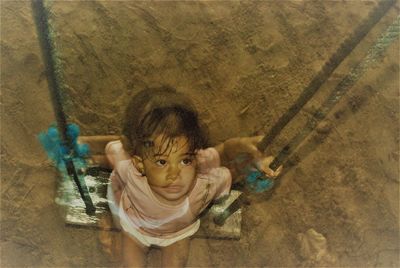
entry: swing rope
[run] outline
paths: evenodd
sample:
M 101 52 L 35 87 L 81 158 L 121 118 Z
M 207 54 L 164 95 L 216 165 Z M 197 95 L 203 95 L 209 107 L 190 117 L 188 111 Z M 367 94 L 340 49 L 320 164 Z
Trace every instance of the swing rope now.
M 385 32 L 368 51 L 366 55 L 361 62 L 348 73 L 339 83 L 321 105 L 321 106 L 308 120 L 305 125 L 301 130 L 278 154 L 270 166 L 273 169 L 277 169 L 281 164 L 317 126 L 319 122 L 323 120 L 332 109 L 346 93 L 370 67 L 374 63 L 380 58 L 381 58 L 383 53 L 390 44 L 399 36 L 400 17 L 399 15 L 392 25 L 389 26 Z
M 305 126 L 279 153 L 270 166 L 273 169 L 277 169 L 281 164 L 292 152 L 315 128 L 320 121 L 324 119 L 331 110 L 345 94 L 373 64 L 377 62 L 391 43 L 399 37 L 400 31 L 400 15 L 395 20 L 369 49 L 366 55 L 339 83 L 325 100 L 321 106 L 307 122 Z M 215 224 L 222 226 L 225 222 L 227 218 L 238 210 L 243 202 L 245 197 L 241 195 L 220 214 L 213 219 Z M 256 181 L 261 181 L 263 180 L 270 181 L 272 185 L 265 188 L 261 188 L 259 192 L 267 190 L 271 188 L 273 184 L 271 180 L 260 175 Z M 248 178 L 254 174 L 248 174 Z
M 89 215 L 93 215 L 96 209 L 93 204 L 84 180 L 80 180 L 75 168 L 72 155 L 73 155 L 74 146 L 77 136 L 70 134 L 72 128 L 68 126 L 61 99 L 61 93 L 64 88 L 61 65 L 57 56 L 54 39 L 54 31 L 49 22 L 50 12 L 42 0 L 32 0 L 32 8 L 43 58 L 46 69 L 46 72 L 53 108 L 55 115 L 58 129 L 61 134 L 61 148 L 66 152 L 63 152 L 63 160 L 69 176 L 73 178 L 78 188 L 80 195 L 86 206 L 86 213 Z
M 367 17 L 355 30 L 340 46 L 331 56 L 321 69 L 305 88 L 298 98 L 285 114 L 281 116 L 269 132 L 257 146 L 260 151 L 263 153 L 276 137 L 282 130 L 315 94 L 341 63 L 354 49 L 360 42 L 386 13 L 389 9 L 397 1 L 393 0 L 383 0 L 371 11 Z M 283 152 L 287 150 L 286 146 L 278 155 L 270 166 L 271 169 L 276 170 L 286 159 L 287 154 Z

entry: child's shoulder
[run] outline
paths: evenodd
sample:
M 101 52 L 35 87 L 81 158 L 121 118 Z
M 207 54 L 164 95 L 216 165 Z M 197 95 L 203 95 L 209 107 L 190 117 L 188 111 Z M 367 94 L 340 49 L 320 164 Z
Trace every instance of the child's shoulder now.
M 197 163 L 198 165 L 199 171 L 207 171 L 212 168 L 215 168 L 220 166 L 220 157 L 217 150 L 213 147 L 208 147 L 210 148 L 202 149 L 198 150 L 196 156 Z
M 122 143 L 120 140 L 116 140 L 108 143 L 107 144 L 105 148 L 105 153 L 108 160 L 113 168 L 115 168 L 117 164 L 121 161 L 127 160 L 131 159 L 130 155 L 124 150 Z
M 115 140 L 108 142 L 106 145 L 105 149 L 106 153 L 109 153 L 123 149 L 122 142 L 119 140 Z

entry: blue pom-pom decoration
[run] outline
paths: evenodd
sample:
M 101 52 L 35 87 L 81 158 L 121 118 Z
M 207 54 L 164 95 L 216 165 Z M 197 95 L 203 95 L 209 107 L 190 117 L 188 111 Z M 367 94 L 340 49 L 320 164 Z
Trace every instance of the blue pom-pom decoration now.
M 272 188 L 273 184 L 272 180 L 267 178 L 261 171 L 257 170 L 251 170 L 253 171 L 249 172 L 246 178 L 247 185 L 250 190 L 258 193 L 266 191 Z
M 258 192 L 263 192 L 270 189 L 273 185 L 273 181 L 269 179 L 259 179 L 257 182 L 255 191 Z
M 50 139 L 55 141 L 55 140 L 59 139 L 59 136 L 57 128 L 53 127 L 49 127 L 47 134 L 47 135 Z
M 257 179 L 261 176 L 263 175 L 260 171 L 256 170 L 254 170 L 250 172 L 246 178 L 247 183 L 251 184 L 256 183 Z
M 69 150 L 66 146 L 62 145 L 60 145 L 60 153 L 65 156 L 68 155 L 69 155 Z
M 80 157 L 85 157 L 89 156 L 89 151 L 90 153 L 89 146 L 88 144 L 77 144 L 76 148 L 75 149 L 76 154 Z
M 69 124 L 67 127 L 67 134 L 74 143 L 77 139 L 80 133 L 80 130 L 78 125 L 74 124 Z
M 53 126 L 49 127 L 48 131 L 39 133 L 38 138 L 40 142 L 45 150 L 49 158 L 53 161 L 55 165 L 62 173 L 66 174 L 65 159 L 71 158 L 76 168 L 84 168 L 87 166 L 86 161 L 84 158 L 89 156 L 90 151 L 88 144 L 78 144 L 77 142 L 80 131 L 79 126 L 75 124 L 69 124 L 67 127 L 67 136 L 71 139 L 72 145 L 71 149 L 66 146 L 61 139 L 57 128 Z

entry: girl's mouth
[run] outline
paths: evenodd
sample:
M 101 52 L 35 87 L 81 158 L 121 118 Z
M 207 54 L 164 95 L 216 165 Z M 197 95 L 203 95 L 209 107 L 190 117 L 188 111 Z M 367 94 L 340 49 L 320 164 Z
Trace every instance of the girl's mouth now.
M 172 185 L 164 187 L 164 190 L 168 192 L 175 193 L 180 192 L 183 188 L 182 186 L 178 185 Z

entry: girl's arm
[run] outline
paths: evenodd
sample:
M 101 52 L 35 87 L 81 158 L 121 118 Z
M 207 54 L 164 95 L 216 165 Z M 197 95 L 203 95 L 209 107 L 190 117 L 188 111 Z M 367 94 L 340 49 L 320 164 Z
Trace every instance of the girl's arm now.
M 113 135 L 105 135 L 101 136 L 81 136 L 78 138 L 78 142 L 82 144 L 88 144 L 90 149 L 90 158 L 93 164 L 99 165 L 100 166 L 104 168 L 112 169 L 113 167 L 108 159 L 105 154 L 105 148 L 108 143 L 112 141 L 119 140 L 121 136 Z
M 221 165 L 225 165 L 229 163 L 236 158 L 239 154 L 243 153 L 247 153 L 251 155 L 255 158 L 262 158 L 262 153 L 257 149 L 256 145 L 262 140 L 263 136 L 255 136 L 253 137 L 238 137 L 229 139 L 222 143 L 216 146 L 215 148 L 218 152 L 220 156 L 221 161 Z
M 269 178 L 274 178 L 278 176 L 282 169 L 282 165 L 275 171 L 269 168 L 270 163 L 273 161 L 273 157 L 271 156 L 266 157 L 258 150 L 257 145 L 263 138 L 265 136 L 254 136 L 252 137 L 242 137 L 232 138 L 216 146 L 215 148 L 218 152 L 220 156 L 222 166 L 227 166 L 231 170 L 232 176 L 234 179 L 234 184 L 241 177 L 237 175 L 241 173 L 241 170 L 237 170 L 237 168 L 234 163 L 234 160 L 241 154 L 251 154 L 253 161 L 257 161 L 259 165 L 259 169 L 265 173 Z
M 106 135 L 104 136 L 81 136 L 77 139 L 79 143 L 88 144 L 90 149 L 90 158 L 93 164 L 99 165 L 101 167 L 109 169 L 114 169 L 114 165 L 116 161 L 123 159 L 129 159 L 129 157 L 124 151 L 123 153 L 112 146 L 105 153 L 105 149 L 108 143 L 113 141 L 120 140 L 122 136 L 112 135 Z M 115 200 L 116 204 L 119 204 L 120 199 L 124 185 L 121 179 L 117 173 L 112 173 L 111 178 L 111 182 Z

